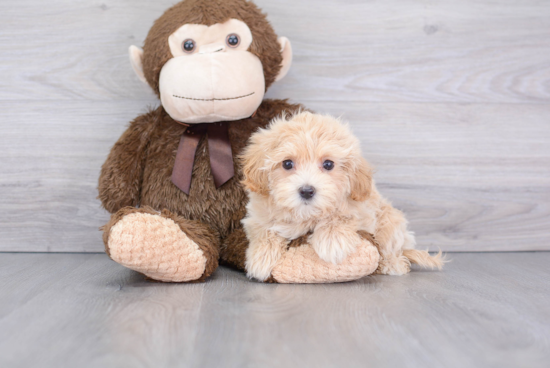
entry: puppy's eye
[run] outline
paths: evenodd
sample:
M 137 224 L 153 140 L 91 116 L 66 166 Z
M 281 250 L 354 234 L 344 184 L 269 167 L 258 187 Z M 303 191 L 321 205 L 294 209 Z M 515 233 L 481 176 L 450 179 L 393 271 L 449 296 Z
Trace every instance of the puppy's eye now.
M 325 160 L 323 164 L 323 168 L 328 171 L 334 169 L 334 162 L 330 160 Z
M 282 162 L 282 167 L 286 170 L 291 170 L 294 166 L 294 164 L 292 160 L 286 160 Z

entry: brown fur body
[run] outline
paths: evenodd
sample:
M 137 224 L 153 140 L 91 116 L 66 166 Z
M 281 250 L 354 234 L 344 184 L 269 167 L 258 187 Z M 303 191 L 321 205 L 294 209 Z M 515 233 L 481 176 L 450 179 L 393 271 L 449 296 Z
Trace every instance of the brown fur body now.
M 261 127 L 265 127 L 274 117 L 279 116 L 284 112 L 293 112 L 301 108 L 301 105 L 290 104 L 282 100 L 265 100 L 254 117 L 229 123 L 229 133 L 234 159 L 235 176 L 217 190 L 211 173 L 207 140 L 203 136 L 196 151 L 190 194 L 185 194 L 171 182 L 171 176 L 179 141 L 186 128 L 169 117 L 161 106 L 135 119 L 113 148 L 102 169 L 99 181 L 99 197 L 105 209 L 114 214 L 112 220 L 105 228 L 104 242 L 107 246 L 108 231 L 125 213 L 132 212 L 127 207 L 139 207 L 162 212 L 164 215 L 180 219 L 176 222 L 191 239 L 194 230 L 183 226 L 184 219 L 203 224 L 210 229 L 218 240 L 215 245 L 221 244 L 221 258 L 223 262 L 240 269 L 244 269 L 244 254 L 248 244 L 240 223 L 246 212 L 247 197 L 240 183 L 242 179 L 242 169 L 236 158 L 242 151 L 250 135 Z M 209 260 L 208 264 L 217 264 L 218 250 L 208 250 L 205 255 Z M 208 275 L 214 271 L 216 267 L 207 267 Z M 205 248 L 204 242 L 198 241 L 200 248 Z

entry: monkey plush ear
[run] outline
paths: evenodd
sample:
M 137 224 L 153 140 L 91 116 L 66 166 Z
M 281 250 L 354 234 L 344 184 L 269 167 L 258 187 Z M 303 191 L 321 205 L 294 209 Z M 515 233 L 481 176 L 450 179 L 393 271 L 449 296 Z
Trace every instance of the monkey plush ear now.
M 371 168 L 365 159 L 361 157 L 354 171 L 350 173 L 350 177 L 351 191 L 350 196 L 353 200 L 358 201 L 365 201 L 370 195 L 371 190 L 372 186 L 372 170 Z
M 146 78 L 145 78 L 143 70 L 142 62 L 143 50 L 140 48 L 136 46 L 132 45 L 131 47 L 130 45 L 129 51 L 130 61 L 134 71 L 138 77 L 143 83 L 147 84 Z
M 278 41 L 281 47 L 281 52 L 283 60 L 282 62 L 282 66 L 275 80 L 278 81 L 285 77 L 289 70 L 292 62 L 292 50 L 290 41 L 285 37 L 278 37 Z

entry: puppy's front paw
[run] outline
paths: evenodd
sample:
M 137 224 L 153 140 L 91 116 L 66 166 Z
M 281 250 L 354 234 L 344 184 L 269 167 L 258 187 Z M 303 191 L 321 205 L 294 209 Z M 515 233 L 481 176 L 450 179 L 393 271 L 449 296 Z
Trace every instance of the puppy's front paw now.
M 261 238 L 250 241 L 249 248 L 247 249 L 246 256 L 245 266 L 248 277 L 262 281 L 264 281 L 271 276 L 271 272 L 277 261 L 281 258 L 283 249 L 285 249 L 288 242 L 281 237 L 274 234 L 273 232 L 269 231 L 266 236 Z
M 317 228 L 308 240 L 317 254 L 323 261 L 335 264 L 339 264 L 349 255 L 354 252 L 356 248 L 361 242 L 360 236 L 355 232 L 349 231 L 346 229 L 340 229 L 337 227 L 331 227 L 327 228 Z

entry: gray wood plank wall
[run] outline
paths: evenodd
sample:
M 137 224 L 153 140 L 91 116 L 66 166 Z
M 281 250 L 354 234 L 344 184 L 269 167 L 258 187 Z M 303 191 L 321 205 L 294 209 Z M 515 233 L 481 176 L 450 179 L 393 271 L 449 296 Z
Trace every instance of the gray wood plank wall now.
M 345 117 L 362 140 L 366 157 L 375 165 L 380 190 L 408 215 L 421 247 L 451 251 L 550 250 L 550 1 L 465 1 L 260 0 L 256 2 L 266 11 L 278 34 L 291 38 L 295 55 L 294 64 L 288 76 L 270 90 L 267 97 L 292 99 L 315 110 Z M 0 251 L 102 251 L 99 228 L 109 217 L 95 198 L 98 172 L 109 150 L 130 120 L 158 102 L 152 92 L 133 75 L 126 52 L 130 44 L 141 45 L 152 23 L 174 0 L 91 1 L 79 0 L 5 0 L 0 2 Z

